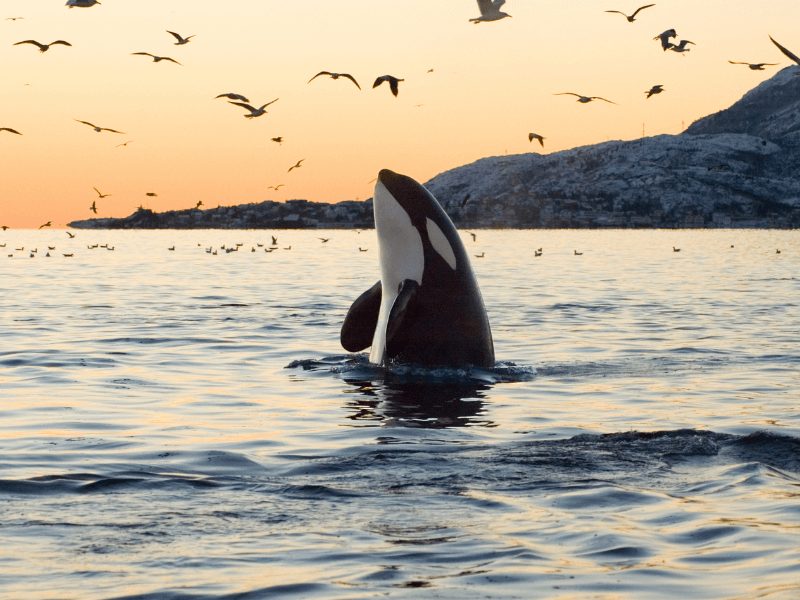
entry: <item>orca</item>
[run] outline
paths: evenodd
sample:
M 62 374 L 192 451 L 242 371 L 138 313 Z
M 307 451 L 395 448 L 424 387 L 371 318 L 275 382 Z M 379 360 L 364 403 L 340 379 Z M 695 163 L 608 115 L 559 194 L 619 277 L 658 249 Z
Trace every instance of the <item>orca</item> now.
M 428 190 L 410 177 L 383 168 L 377 177 L 373 199 L 374 220 L 379 246 L 380 280 L 355 300 L 344 319 L 340 335 L 341 344 L 348 352 L 360 352 L 370 346 L 370 363 L 382 365 L 400 363 L 431 367 L 493 367 L 495 363 L 493 341 L 487 313 L 466 251 L 454 225 L 438 202 Z

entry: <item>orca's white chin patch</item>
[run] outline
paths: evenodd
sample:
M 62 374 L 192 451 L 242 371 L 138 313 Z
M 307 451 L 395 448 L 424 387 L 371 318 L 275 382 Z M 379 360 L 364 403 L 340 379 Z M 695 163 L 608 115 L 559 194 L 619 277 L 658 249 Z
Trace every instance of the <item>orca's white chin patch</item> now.
M 383 361 L 386 343 L 386 328 L 390 312 L 398 293 L 398 288 L 404 280 L 409 279 L 421 284 L 424 267 L 424 251 L 422 239 L 408 214 L 380 180 L 376 183 L 373 199 L 373 206 L 376 230 L 379 246 L 379 256 L 381 271 L 382 294 L 380 310 L 370 353 L 370 362 L 379 364 Z

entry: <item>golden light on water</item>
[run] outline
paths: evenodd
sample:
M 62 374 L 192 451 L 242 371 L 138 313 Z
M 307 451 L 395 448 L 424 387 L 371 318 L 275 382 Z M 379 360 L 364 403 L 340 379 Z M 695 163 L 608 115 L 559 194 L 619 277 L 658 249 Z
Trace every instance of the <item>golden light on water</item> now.
M 0 27 L 0 58 L 4 62 L 2 126 L 17 128 L 24 136 L 0 135 L 0 223 L 16 227 L 36 227 L 49 219 L 58 227 L 75 218 L 89 218 L 94 186 L 112 195 L 98 203 L 99 216 L 125 216 L 141 204 L 159 210 L 191 207 L 200 199 L 206 206 L 295 198 L 328 201 L 370 197 L 373 174 L 386 165 L 424 180 L 444 170 L 490 155 L 536 151 L 551 152 L 600 141 L 679 132 L 697 118 L 724 108 L 782 67 L 756 72 L 726 63 L 731 60 L 789 63 L 768 40 L 769 33 L 798 52 L 800 7 L 795 1 L 745 2 L 660 2 L 630 23 L 604 9 L 629 10 L 625 3 L 508 2 L 505 9 L 514 17 L 496 23 L 470 24 L 478 9 L 470 0 L 386 2 L 309 0 L 302 2 L 247 0 L 230 3 L 187 0 L 125 2 L 116 0 L 88 9 L 67 9 L 62 2 L 31 2 L 6 8 Z M 213 96 L 225 92 L 245 93 L 256 106 L 280 97 L 263 118 L 243 119 L 244 111 Z M 670 27 L 697 44 L 685 55 L 662 51 L 652 36 Z M 371 88 L 374 77 L 388 73 L 403 78 L 398 99 L 385 87 Z M 22 40 L 69 40 L 73 47 L 55 46 L 43 54 L 31 45 L 13 46 Z M 607 97 L 618 104 L 580 105 L 562 91 Z M 321 70 L 353 73 L 364 91 L 343 79 L 309 78 Z M 130 55 L 137 50 L 175 57 L 183 66 Z M 74 119 L 124 131 L 124 135 L 94 132 Z M 167 30 L 195 36 L 188 45 L 175 46 Z M 546 136 L 545 149 L 527 142 L 529 130 Z M 646 101 L 644 91 L 659 82 L 666 92 Z M 287 174 L 288 167 L 304 157 L 304 167 Z M 279 145 L 269 140 L 277 135 L 286 140 Z M 285 183 L 278 193 L 266 188 Z

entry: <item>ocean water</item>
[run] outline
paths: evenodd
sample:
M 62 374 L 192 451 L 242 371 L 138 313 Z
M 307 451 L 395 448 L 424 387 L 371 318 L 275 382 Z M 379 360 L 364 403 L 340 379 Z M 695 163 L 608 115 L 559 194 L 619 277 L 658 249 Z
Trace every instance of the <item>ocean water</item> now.
M 798 598 L 800 588 L 800 232 L 783 231 L 477 231 L 476 241 L 462 231 L 478 277 L 494 333 L 498 367 L 492 370 L 379 369 L 338 346 L 339 326 L 352 300 L 378 279 L 377 246 L 373 231 L 79 231 L 71 241 L 63 231 L 6 231 L 0 239 L 0 449 L 0 598 L 190 598 Z M 279 248 L 267 253 L 272 233 Z

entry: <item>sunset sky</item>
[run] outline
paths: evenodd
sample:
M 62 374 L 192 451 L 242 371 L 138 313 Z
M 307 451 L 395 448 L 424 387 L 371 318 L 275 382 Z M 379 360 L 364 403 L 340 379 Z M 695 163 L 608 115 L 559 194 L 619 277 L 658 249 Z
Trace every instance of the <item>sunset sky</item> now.
M 96 7 L 67 9 L 64 0 L 0 0 L 0 61 L 3 66 L 0 126 L 16 128 L 23 136 L 0 131 L 0 225 L 33 228 L 50 219 L 57 228 L 72 220 L 92 217 L 88 207 L 96 200 L 100 216 L 127 216 L 140 204 L 158 211 L 193 207 L 300 198 L 325 202 L 370 198 L 376 172 L 385 166 L 424 181 L 442 171 L 492 155 L 558 151 L 580 145 L 680 131 L 697 118 L 725 108 L 790 62 L 769 41 L 768 34 L 800 54 L 800 1 L 664 0 L 641 12 L 633 24 L 605 9 L 633 12 L 642 3 L 625 0 L 508 0 L 504 8 L 513 18 L 474 25 L 467 20 L 479 14 L 475 0 L 105 0 Z M 242 93 L 256 106 L 279 97 L 262 118 L 244 119 L 245 111 L 213 96 L 225 92 Z M 697 43 L 688 54 L 662 51 L 654 36 L 673 27 L 680 37 Z M 372 89 L 374 78 L 385 73 L 405 78 L 395 99 L 386 85 Z M 33 45 L 12 45 L 25 39 L 70 41 L 73 47 L 55 46 L 43 54 Z M 555 93 L 567 91 L 608 98 L 619 105 L 596 102 L 586 105 Z M 362 92 L 346 79 L 308 79 L 321 70 L 351 73 L 361 84 Z M 130 55 L 138 50 L 173 57 L 184 66 Z M 760 73 L 728 60 L 781 63 Z M 75 119 L 123 131 L 125 135 L 95 132 Z M 197 37 L 179 47 L 165 29 Z M 546 136 L 544 150 L 526 139 L 530 130 Z M 662 83 L 666 92 L 645 101 L 644 90 Z M 301 158 L 304 166 L 287 174 L 287 169 Z M 93 187 L 111 196 L 99 201 Z M 285 184 L 277 193 L 267 186 Z M 283 136 L 280 146 L 269 138 Z

